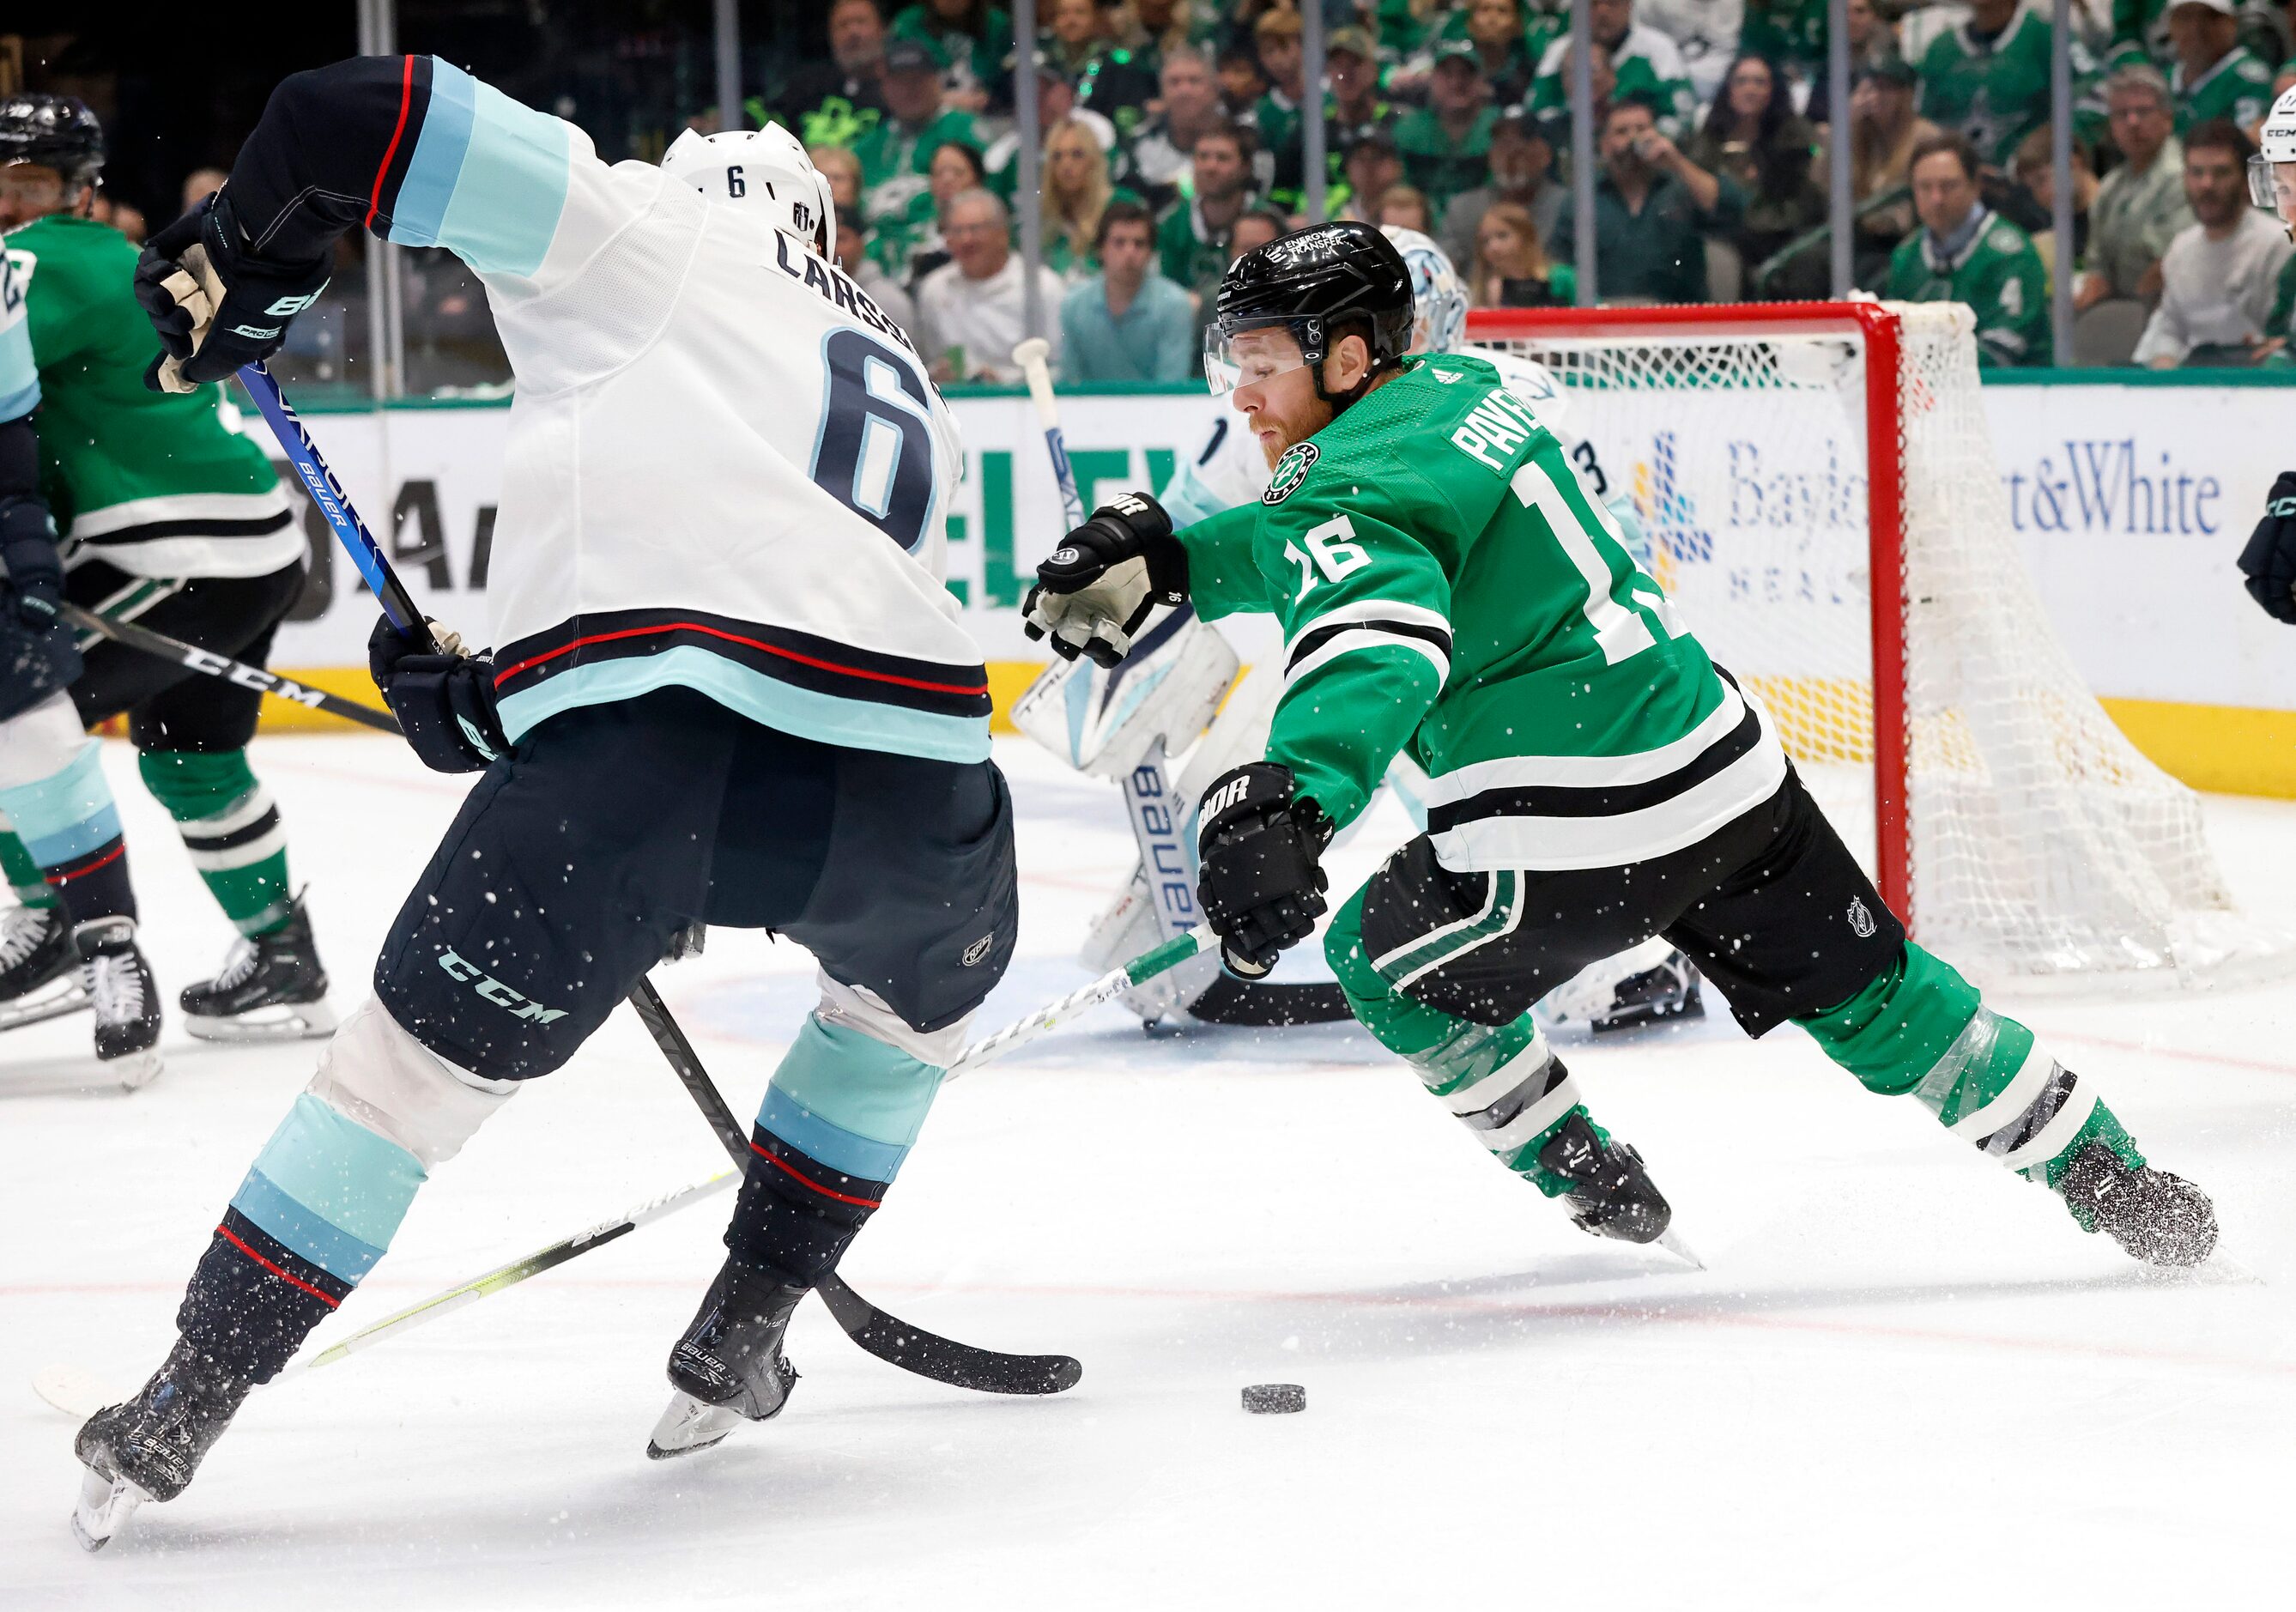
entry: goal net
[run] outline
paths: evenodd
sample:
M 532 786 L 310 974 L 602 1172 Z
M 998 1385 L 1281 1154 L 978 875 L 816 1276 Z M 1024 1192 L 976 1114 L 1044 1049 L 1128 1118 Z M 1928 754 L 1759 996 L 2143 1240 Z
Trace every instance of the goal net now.
M 1813 793 L 1923 943 L 1980 979 L 2178 976 L 2273 953 L 2277 939 L 2239 921 L 2207 843 L 2197 796 L 2136 752 L 2095 700 L 2047 623 L 2018 550 L 1983 412 L 1970 311 L 1960 305 L 1851 303 L 1475 313 L 1469 339 L 1540 361 L 1565 382 L 1565 428 L 1590 442 L 1603 498 L 1631 505 L 1651 545 L 1651 566 L 1712 655 L 1764 702 Z

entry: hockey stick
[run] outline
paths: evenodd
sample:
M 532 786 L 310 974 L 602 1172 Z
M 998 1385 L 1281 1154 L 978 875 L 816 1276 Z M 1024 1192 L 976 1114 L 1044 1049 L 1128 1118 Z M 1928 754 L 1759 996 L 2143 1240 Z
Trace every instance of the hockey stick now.
M 71 625 L 187 668 L 313 710 L 324 711 L 395 736 L 403 732 L 390 712 L 293 680 L 176 638 L 137 623 L 116 620 L 67 602 L 61 607 L 63 619 Z
M 1068 1355 L 1015 1355 L 954 1342 L 892 1318 L 855 1292 L 832 1270 L 815 1287 L 848 1337 L 878 1358 L 921 1376 L 974 1391 L 1013 1394 L 1046 1394 L 1065 1391 L 1081 1378 L 1081 1363 Z M 735 1164 L 736 1171 L 746 1171 L 753 1153 L 750 1143 L 686 1038 L 648 980 L 642 980 L 627 1000 Z
M 266 366 L 259 361 L 242 367 L 239 374 L 339 541 L 344 546 L 395 627 L 419 647 L 435 652 L 439 644 L 428 622 L 367 529 Z M 922 1375 L 936 1375 L 922 1369 L 923 1353 L 912 1360 L 887 1353 L 889 1328 L 921 1339 L 931 1336 L 894 1320 L 839 1284 L 843 1293 L 829 1307 L 840 1327 L 865 1350 Z M 688 1067 L 701 1070 L 688 1043 L 649 981 L 642 979 L 627 999 L 683 1082 Z M 747 1143 L 742 1140 L 737 1157 L 746 1163 Z M 688 1090 L 701 1102 L 700 1091 L 688 1081 Z M 952 1352 L 964 1347 L 936 1339 Z M 984 1361 L 991 1358 L 987 1351 L 978 1351 Z M 705 1103 L 703 1114 L 716 1123 Z
M 1050 344 L 1045 338 L 1027 338 L 1013 349 L 1013 358 L 1021 368 L 1041 425 L 1069 528 L 1082 526 L 1085 514 L 1058 417 L 1057 406 L 1048 364 Z

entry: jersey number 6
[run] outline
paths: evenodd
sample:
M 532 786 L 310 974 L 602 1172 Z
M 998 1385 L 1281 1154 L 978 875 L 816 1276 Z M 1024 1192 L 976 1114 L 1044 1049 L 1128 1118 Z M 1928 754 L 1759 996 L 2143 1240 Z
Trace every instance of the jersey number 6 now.
M 822 346 L 827 386 L 810 475 L 817 485 L 909 553 L 922 542 L 935 496 L 934 448 L 926 385 L 906 358 L 863 331 L 848 328 L 832 332 Z

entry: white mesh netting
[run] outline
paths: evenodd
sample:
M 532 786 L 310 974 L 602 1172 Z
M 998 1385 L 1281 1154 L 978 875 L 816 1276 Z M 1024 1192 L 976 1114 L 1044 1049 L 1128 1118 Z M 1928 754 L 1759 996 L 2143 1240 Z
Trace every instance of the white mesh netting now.
M 2198 798 L 2136 751 L 2097 703 L 2049 627 L 2018 551 L 1984 416 L 1969 314 L 1958 305 L 1900 306 L 1906 697 L 1909 765 L 1906 850 L 1915 931 L 1924 944 L 1980 979 L 2178 977 L 2275 958 L 2288 939 L 2238 919 L 2206 841 Z M 1695 325 L 1482 340 L 1548 365 L 1569 386 L 1567 426 L 1595 446 L 1610 499 L 1630 498 L 1652 545 L 1653 569 L 1716 660 L 1760 695 L 1829 816 L 1870 869 L 1875 865 L 1874 720 L 1864 340 L 1860 334 L 1708 333 Z

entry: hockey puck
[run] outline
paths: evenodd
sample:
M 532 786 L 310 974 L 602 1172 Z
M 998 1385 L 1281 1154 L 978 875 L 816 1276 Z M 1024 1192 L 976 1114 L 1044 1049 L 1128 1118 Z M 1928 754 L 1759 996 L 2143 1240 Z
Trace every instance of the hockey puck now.
M 1303 1411 L 1305 1407 L 1305 1387 L 1298 1384 L 1275 1383 L 1245 1386 L 1242 1391 L 1242 1404 L 1246 1411 L 1254 1414 L 1280 1414 Z

